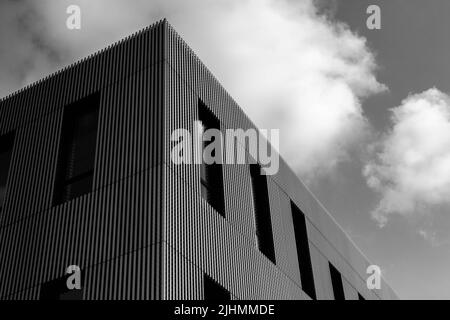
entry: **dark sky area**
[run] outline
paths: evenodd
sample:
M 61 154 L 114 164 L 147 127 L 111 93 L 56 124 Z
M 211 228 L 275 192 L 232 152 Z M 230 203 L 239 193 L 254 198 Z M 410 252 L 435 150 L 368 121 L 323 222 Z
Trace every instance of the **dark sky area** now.
M 364 111 L 373 126 L 380 131 L 389 129 L 391 113 L 389 109 L 396 107 L 411 93 L 417 93 L 435 87 L 444 92 L 450 92 L 450 18 L 450 1 L 442 0 L 391 0 L 377 1 L 355 0 L 338 0 L 334 18 L 348 24 L 352 30 L 365 37 L 376 56 L 378 66 L 377 79 L 388 86 L 389 91 L 369 97 L 363 104 Z M 344 164 L 340 169 L 343 179 L 329 179 L 327 184 L 323 183 L 315 190 L 321 200 L 328 207 L 333 208 L 337 219 L 352 236 L 354 240 L 370 258 L 377 260 L 379 264 L 385 268 L 385 276 L 402 298 L 450 298 L 450 277 L 445 273 L 450 267 L 450 251 L 448 240 L 450 225 L 447 208 L 443 211 L 418 223 L 427 225 L 441 234 L 441 241 L 430 245 L 417 236 L 418 221 L 406 221 L 402 217 L 394 219 L 382 229 L 375 228 L 367 215 L 361 213 L 366 212 L 376 205 L 376 199 L 360 174 L 361 169 L 356 162 Z M 366 26 L 366 8 L 371 4 L 378 4 L 381 10 L 381 30 L 369 30 Z M 349 202 L 349 189 L 358 200 Z

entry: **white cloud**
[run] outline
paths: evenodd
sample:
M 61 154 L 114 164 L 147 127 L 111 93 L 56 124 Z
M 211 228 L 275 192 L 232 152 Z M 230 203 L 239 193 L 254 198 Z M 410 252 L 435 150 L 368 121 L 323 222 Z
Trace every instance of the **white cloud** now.
M 302 177 L 310 178 L 316 173 L 331 170 L 339 163 L 347 159 L 349 151 L 365 136 L 368 124 L 361 108 L 361 100 L 370 95 L 381 91 L 386 88 L 376 80 L 374 73 L 376 67 L 374 56 L 366 46 L 365 39 L 350 31 L 345 24 L 333 22 L 318 14 L 313 0 L 294 1 L 250 0 L 187 1 L 137 0 L 131 5 L 129 1 L 107 0 L 49 1 L 29 2 L 45 19 L 41 21 L 45 33 L 41 35 L 61 54 L 65 63 L 85 55 L 163 17 L 168 19 L 260 128 L 281 128 L 281 152 Z M 82 11 L 82 31 L 70 31 L 65 28 L 65 8 L 70 4 L 79 4 Z M 42 74 L 34 73 L 36 78 Z
M 42 23 L 38 22 L 43 19 L 34 8 L 21 1 L 13 1 L 8 0 L 0 2 L 0 98 L 11 92 L 29 83 L 38 79 L 35 75 L 41 76 L 47 74 L 54 66 L 58 61 L 56 54 L 41 36 L 44 32 Z
M 376 157 L 365 166 L 364 171 L 369 186 L 379 192 L 382 197 L 378 206 L 372 213 L 373 218 L 382 226 L 388 221 L 390 215 L 395 214 L 413 218 L 436 212 L 448 211 L 450 201 L 450 96 L 434 88 L 418 94 L 411 95 L 402 101 L 401 105 L 392 110 L 392 117 L 393 127 L 381 140 L 375 148 Z M 425 238 L 423 231 L 421 235 Z M 426 238 L 430 238 L 428 233 Z

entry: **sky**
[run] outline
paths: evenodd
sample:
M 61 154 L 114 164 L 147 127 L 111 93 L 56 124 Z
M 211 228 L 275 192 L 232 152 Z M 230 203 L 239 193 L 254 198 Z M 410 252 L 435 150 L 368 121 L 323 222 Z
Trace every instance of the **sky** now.
M 0 0 L 0 98 L 31 83 L 162 18 L 166 18 L 197 54 L 260 129 L 280 128 L 280 152 L 291 166 L 370 260 L 381 267 L 383 275 L 402 299 L 450 299 L 450 199 L 450 62 L 450 41 L 446 41 L 450 27 L 450 0 L 370 0 L 194 0 L 190 1 L 174 0 L 39 0 Z M 73 3 L 81 8 L 81 30 L 69 30 L 66 26 L 66 8 Z M 381 29 L 368 30 L 366 7 L 376 3 L 381 9 Z

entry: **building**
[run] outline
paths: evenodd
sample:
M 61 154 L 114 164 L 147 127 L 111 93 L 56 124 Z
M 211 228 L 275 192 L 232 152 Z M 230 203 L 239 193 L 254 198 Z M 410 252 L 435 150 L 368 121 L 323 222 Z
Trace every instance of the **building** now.
M 206 168 L 199 165 L 176 165 L 170 161 L 171 132 L 178 128 L 192 129 L 194 119 L 199 119 L 208 127 L 254 129 L 250 120 L 167 22 L 163 20 L 125 39 L 1 100 L 0 107 L 0 298 L 5 299 L 209 299 L 391 299 L 397 296 L 383 280 L 380 290 L 369 290 L 366 285 L 366 268 L 370 264 L 326 211 L 282 160 L 278 174 L 270 176 L 260 175 L 257 165 L 218 165 Z M 65 285 L 66 267 L 78 265 L 82 272 L 82 289 L 69 291 Z

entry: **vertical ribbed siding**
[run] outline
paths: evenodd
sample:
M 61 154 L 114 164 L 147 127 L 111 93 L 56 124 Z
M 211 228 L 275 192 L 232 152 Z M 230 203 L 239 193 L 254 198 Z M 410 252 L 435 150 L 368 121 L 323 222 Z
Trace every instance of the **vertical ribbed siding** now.
M 249 238 L 243 235 L 224 219 L 202 198 L 200 194 L 195 192 L 191 182 L 185 182 L 167 167 L 166 176 L 167 185 L 166 190 L 167 198 L 165 202 L 165 225 L 164 284 L 164 298 L 169 299 L 177 296 L 180 286 L 189 293 L 194 293 L 202 289 L 202 282 L 185 282 L 190 276 L 191 268 L 195 267 L 214 278 L 225 288 L 238 298 L 258 299 L 303 299 L 302 290 L 256 249 L 254 238 Z M 173 254 L 178 257 L 177 264 L 173 263 Z M 185 298 L 196 298 L 193 296 L 185 296 Z
M 96 156 L 97 156 L 93 190 L 161 162 L 162 138 L 162 94 L 155 94 L 162 91 L 162 56 L 164 26 L 160 23 L 151 29 L 146 29 L 135 36 L 122 41 L 108 51 L 102 51 L 91 59 L 81 61 L 65 71 L 59 71 L 53 77 L 40 81 L 31 88 L 2 101 L 0 112 L 0 134 L 15 130 L 17 134 L 13 151 L 11 175 L 15 179 L 9 179 L 8 192 L 9 196 L 5 199 L 5 209 L 0 217 L 0 226 L 8 225 L 28 215 L 50 208 L 55 170 L 55 165 L 63 107 L 93 92 L 100 90 L 101 94 L 99 131 Z
M 131 36 L 114 45 L 0 101 L 0 134 L 14 130 L 16 134 L 13 150 L 5 207 L 0 217 L 0 298 L 39 298 L 40 284 L 64 275 L 67 265 L 76 264 L 86 271 L 84 297 L 98 299 L 159 299 L 161 295 L 161 225 L 163 174 L 162 168 L 163 102 L 163 57 L 166 22 L 162 21 Z M 101 93 L 93 189 L 91 193 L 52 208 L 53 190 L 63 111 L 64 106 L 96 91 Z
M 159 256 L 161 248 L 159 244 L 133 251 L 109 261 L 93 266 L 85 271 L 86 283 L 90 285 L 84 289 L 83 295 L 83 299 L 92 300 L 121 300 L 152 299 L 150 300 L 160 299 L 160 278 L 157 272 L 157 261 L 155 261 L 155 256 Z
M 198 118 L 197 105 L 199 97 L 221 121 L 221 127 L 223 135 L 226 128 L 239 128 L 239 122 L 242 128 L 249 128 L 250 124 L 235 104 L 225 97 L 226 93 L 216 82 L 209 72 L 202 66 L 196 57 L 183 52 L 184 44 L 177 39 L 175 34 L 169 29 L 167 44 L 168 60 L 165 72 L 166 81 L 165 120 L 165 179 L 166 183 L 164 209 L 164 290 L 163 295 L 164 299 L 180 298 L 197 299 L 199 292 L 203 293 L 203 277 L 197 274 L 206 273 L 216 280 L 236 298 L 261 299 L 304 299 L 301 288 L 280 269 L 268 260 L 257 248 L 255 224 L 249 169 L 247 165 L 223 165 L 226 219 L 217 212 L 201 197 L 199 165 L 182 164 L 176 166 L 170 159 L 171 148 L 177 143 L 170 142 L 170 136 L 174 129 L 184 128 L 193 134 L 193 122 Z M 275 214 L 274 217 L 278 238 L 282 238 L 281 217 Z M 229 118 L 235 112 L 235 121 Z M 273 203 L 277 213 L 279 205 Z M 197 281 L 190 281 L 193 276 Z
M 139 173 L 128 179 L 123 180 L 51 210 L 40 213 L 2 230 L 1 235 L 1 281 L 0 296 L 7 295 L 39 284 L 63 275 L 66 267 L 74 263 L 82 268 L 92 266 L 152 245 L 159 245 L 161 205 L 160 201 L 161 167 L 155 168 Z M 158 246 L 152 252 L 153 256 L 145 258 L 153 263 L 146 266 L 154 273 L 152 277 L 156 279 L 160 261 L 160 251 Z M 121 281 L 125 280 L 128 274 L 120 273 Z M 160 283 L 155 280 L 155 285 Z
M 16 132 L 8 182 L 7 186 L 8 194 L 5 200 L 4 209 L 0 217 L 0 226 L 4 227 L 27 216 L 41 211 L 49 207 L 52 201 L 54 180 L 53 180 L 57 157 L 56 157 L 62 120 L 61 109 L 40 119 L 40 121 L 31 122 L 28 126 L 15 129 Z

